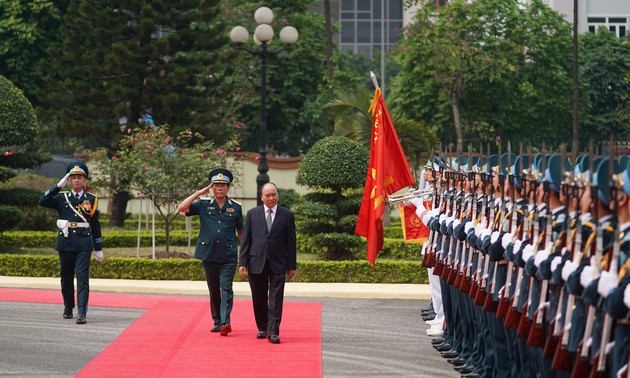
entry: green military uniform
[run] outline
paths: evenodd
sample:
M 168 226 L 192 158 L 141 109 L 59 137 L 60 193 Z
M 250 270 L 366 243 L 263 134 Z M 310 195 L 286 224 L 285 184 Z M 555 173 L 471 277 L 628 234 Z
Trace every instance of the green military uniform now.
M 215 199 L 205 198 L 199 198 L 190 205 L 186 216 L 198 215 L 200 220 L 200 230 L 196 245 L 194 257 L 203 261 L 210 298 L 210 306 L 212 318 L 214 323 L 213 332 L 221 330 L 221 335 L 225 336 L 231 331 L 230 316 L 233 304 L 233 292 L 232 285 L 237 263 L 239 241 L 236 233 L 243 229 L 243 220 L 241 204 L 225 196 L 223 207 L 219 205 Z M 226 169 L 215 169 L 210 174 L 211 183 L 224 183 L 229 184 L 232 180 L 232 174 Z

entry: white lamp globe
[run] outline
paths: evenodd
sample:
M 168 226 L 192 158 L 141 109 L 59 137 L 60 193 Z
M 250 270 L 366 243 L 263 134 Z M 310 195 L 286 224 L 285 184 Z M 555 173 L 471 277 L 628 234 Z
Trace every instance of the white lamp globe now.
M 293 44 L 297 41 L 299 36 L 298 32 L 296 28 L 291 26 L 284 26 L 286 27 L 282 28 L 279 35 L 282 42 L 288 44 Z
M 266 24 L 261 24 L 256 27 L 255 32 L 254 34 L 259 41 L 263 43 L 266 43 L 272 40 L 274 33 L 273 29 L 270 25 Z
M 271 21 L 272 23 L 274 17 L 273 12 L 270 8 L 266 7 L 259 7 L 255 12 L 255 16 L 254 14 L 255 21 L 259 24 L 271 24 Z
M 236 26 L 231 30 L 230 34 L 230 38 L 233 43 L 244 43 L 248 41 L 249 35 L 247 29 L 242 26 Z

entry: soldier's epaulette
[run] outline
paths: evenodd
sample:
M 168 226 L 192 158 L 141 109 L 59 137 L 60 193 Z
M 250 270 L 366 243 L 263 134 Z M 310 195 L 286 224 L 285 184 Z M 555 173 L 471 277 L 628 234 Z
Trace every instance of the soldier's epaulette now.
M 584 223 L 583 226 L 590 227 L 588 228 L 592 229 L 594 228 L 594 224 L 592 222 L 588 221 Z
M 612 232 L 610 233 L 614 232 L 614 228 L 610 225 L 607 225 L 604 230 L 608 232 Z
M 211 201 L 215 198 L 211 197 L 201 196 L 197 198 L 200 200 L 206 200 Z
M 231 198 L 229 198 L 229 202 L 230 201 L 237 204 L 238 205 L 242 207 L 242 204 L 239 202 Z
M 98 196 L 90 192 L 85 192 L 85 194 L 87 194 L 91 195 L 95 197 L 96 197 Z
M 59 194 L 64 194 L 68 193 L 69 195 L 70 191 L 60 191 Z

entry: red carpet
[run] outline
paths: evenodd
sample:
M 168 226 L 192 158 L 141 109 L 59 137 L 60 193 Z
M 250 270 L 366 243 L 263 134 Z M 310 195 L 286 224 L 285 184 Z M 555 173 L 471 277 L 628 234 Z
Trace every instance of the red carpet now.
M 281 329 L 281 344 L 275 345 L 263 340 L 256 339 L 256 330 L 251 302 L 247 300 L 235 300 L 232 315 L 232 333 L 227 337 L 222 337 L 217 333 L 209 333 L 211 323 L 208 298 L 195 298 L 91 292 L 90 297 L 90 306 L 148 309 L 146 313 L 130 326 L 112 343 L 79 372 L 78 377 L 136 377 L 140 376 L 167 377 L 322 377 L 321 326 L 322 303 L 296 302 L 285 301 Z M 61 303 L 59 290 L 0 289 L 0 301 L 16 302 Z

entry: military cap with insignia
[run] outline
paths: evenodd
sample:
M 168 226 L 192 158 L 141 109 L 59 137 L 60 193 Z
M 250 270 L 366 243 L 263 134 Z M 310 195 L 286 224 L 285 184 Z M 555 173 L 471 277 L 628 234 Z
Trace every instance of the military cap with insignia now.
M 610 205 L 610 184 L 611 174 L 617 174 L 621 172 L 620 166 L 617 161 L 613 161 L 612 164 L 613 172 L 610 172 L 610 163 L 609 158 L 604 158 L 600 160 L 598 165 L 594 169 L 593 180 L 593 184 L 597 186 L 597 190 L 598 199 L 606 205 Z
M 65 172 L 71 175 L 81 174 L 88 178 L 89 172 L 88 168 L 87 168 L 86 164 L 80 161 L 75 161 L 77 162 L 70 163 L 67 167 Z
M 562 157 L 557 154 L 553 154 L 555 155 L 550 155 L 547 161 L 547 165 L 545 171 L 545 180 L 549 182 L 549 188 L 558 193 L 560 192 L 560 188 L 562 183 L 563 175 L 562 171 L 563 167 Z M 570 164 L 569 160 L 565 156 L 564 169 L 570 168 Z
M 229 184 L 233 181 L 233 177 L 232 173 L 228 170 L 224 168 L 216 168 L 209 173 L 209 180 L 213 183 L 225 183 Z

